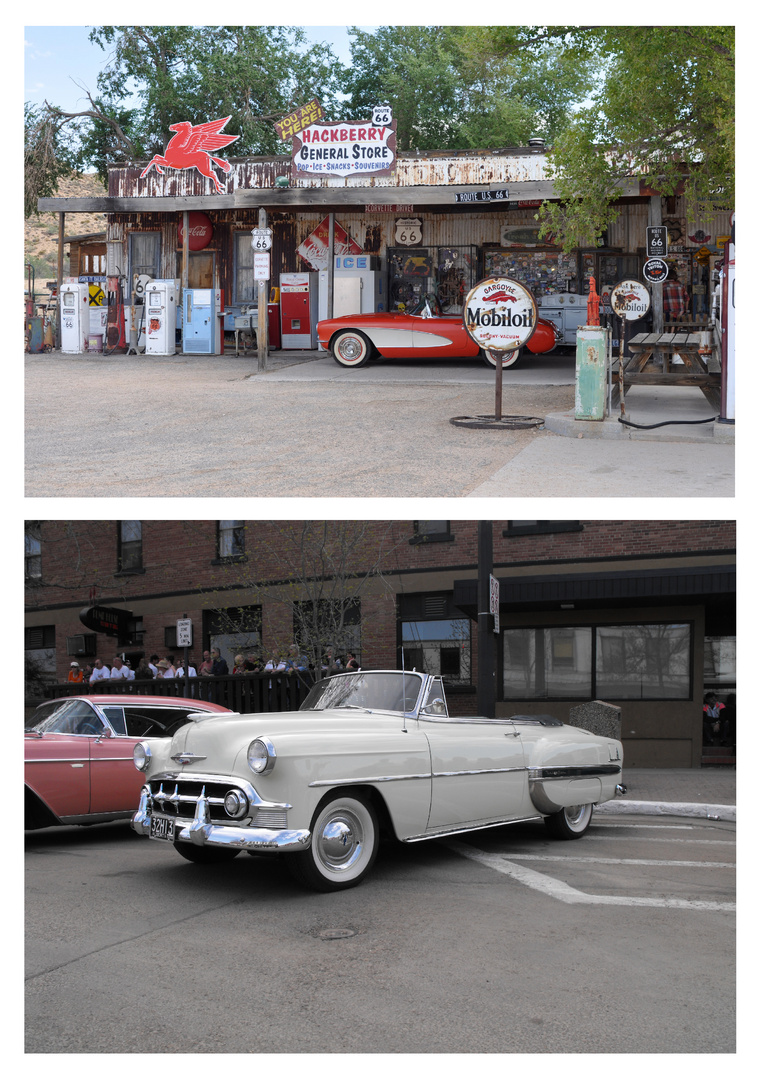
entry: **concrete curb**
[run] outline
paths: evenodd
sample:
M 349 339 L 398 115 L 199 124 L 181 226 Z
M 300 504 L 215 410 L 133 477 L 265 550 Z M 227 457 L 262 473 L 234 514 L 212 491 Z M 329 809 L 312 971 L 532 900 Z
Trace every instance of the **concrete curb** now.
M 638 801 L 618 799 L 596 806 L 596 812 L 604 814 L 631 814 L 677 816 L 717 820 L 736 821 L 736 806 L 699 803 L 683 803 Z

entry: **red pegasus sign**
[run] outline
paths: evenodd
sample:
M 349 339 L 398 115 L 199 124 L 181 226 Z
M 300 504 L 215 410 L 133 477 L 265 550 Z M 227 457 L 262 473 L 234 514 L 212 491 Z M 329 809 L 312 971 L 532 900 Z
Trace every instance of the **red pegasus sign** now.
M 218 193 L 224 193 L 225 189 L 212 170 L 212 161 L 226 173 L 231 172 L 231 166 L 227 161 L 213 155 L 213 151 L 218 150 L 239 138 L 239 135 L 225 135 L 221 133 L 231 116 L 197 125 L 185 121 L 170 126 L 169 130 L 178 132 L 169 142 L 164 155 L 155 155 L 147 167 L 141 174 L 141 178 L 145 177 L 154 166 L 160 174 L 164 172 L 164 166 L 179 170 L 191 168 L 195 168 L 203 175 L 213 180 Z

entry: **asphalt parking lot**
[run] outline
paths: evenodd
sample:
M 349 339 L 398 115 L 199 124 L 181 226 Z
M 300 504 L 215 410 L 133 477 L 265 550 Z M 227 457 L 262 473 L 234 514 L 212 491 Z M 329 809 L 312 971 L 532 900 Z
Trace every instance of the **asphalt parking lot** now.
M 538 418 L 542 425 L 500 431 L 454 426 L 453 418 L 495 415 L 495 373 L 477 361 L 391 361 L 348 372 L 323 353 L 273 353 L 267 371 L 258 373 L 256 356 L 172 356 L 26 354 L 26 496 L 33 497 L 199 496 L 448 498 L 521 497 L 732 497 L 734 493 L 734 444 L 716 439 L 711 426 L 665 429 L 652 433 L 615 431 L 615 439 L 561 434 L 575 404 L 574 354 L 561 350 L 504 373 L 502 415 Z M 648 418 L 667 408 L 678 418 L 704 418 L 710 413 L 702 394 L 692 387 L 683 396 L 657 401 L 650 388 L 634 388 L 628 398 L 631 414 Z M 563 429 L 551 430 L 549 417 L 561 418 Z
M 358 889 L 319 895 L 297 888 L 279 857 L 241 856 L 224 866 L 202 867 L 181 860 L 171 846 L 139 838 L 125 824 L 51 829 L 26 835 L 26 1053 L 458 1054 L 563 1053 L 590 1054 L 723 1054 L 735 1051 L 735 823 L 701 818 L 597 815 L 587 835 L 573 842 L 553 841 L 539 821 L 410 845 L 385 844 L 369 877 Z

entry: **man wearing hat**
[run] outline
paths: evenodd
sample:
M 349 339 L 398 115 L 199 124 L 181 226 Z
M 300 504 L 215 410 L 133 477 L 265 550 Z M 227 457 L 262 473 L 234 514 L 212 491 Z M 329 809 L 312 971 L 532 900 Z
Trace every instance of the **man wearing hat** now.
M 75 683 L 82 683 L 84 680 L 84 675 L 82 670 L 77 662 L 71 662 L 68 677 L 68 682 Z

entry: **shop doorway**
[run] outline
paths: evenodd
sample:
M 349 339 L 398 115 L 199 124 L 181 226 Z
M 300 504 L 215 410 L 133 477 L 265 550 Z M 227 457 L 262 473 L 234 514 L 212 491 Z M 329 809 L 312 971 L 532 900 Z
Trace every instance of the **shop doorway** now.
M 188 260 L 188 289 L 210 289 L 215 288 L 215 252 L 205 250 L 200 252 L 189 252 Z M 182 253 L 178 253 L 178 276 L 181 277 L 182 261 Z
M 390 311 L 412 310 L 423 296 L 430 294 L 437 296 L 444 314 L 461 314 L 465 297 L 477 282 L 477 248 L 471 245 L 458 246 L 441 246 L 408 248 L 396 247 L 388 249 L 388 307 Z

